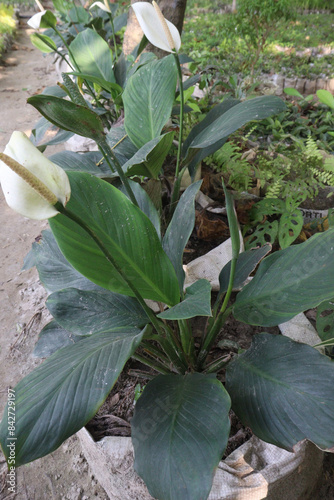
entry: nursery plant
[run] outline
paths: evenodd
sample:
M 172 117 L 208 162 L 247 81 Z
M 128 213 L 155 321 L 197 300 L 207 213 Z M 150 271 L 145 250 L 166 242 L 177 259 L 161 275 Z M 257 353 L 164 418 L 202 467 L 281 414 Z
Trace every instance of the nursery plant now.
M 127 16 L 124 12 L 117 16 L 118 4 L 110 4 L 106 2 L 96 2 L 92 4 L 89 10 L 75 4 L 68 10 L 65 2 L 54 2 L 60 22 L 50 10 L 44 10 L 34 15 L 27 23 L 37 31 L 31 35 L 31 42 L 44 53 L 53 54 L 64 62 L 63 66 L 67 72 L 64 77 L 67 86 L 73 87 L 72 81 L 76 80 L 77 92 L 77 99 L 82 103 L 85 99 L 87 104 L 99 114 L 104 124 L 108 128 L 120 117 L 122 106 L 122 100 L 121 95 L 130 71 L 135 71 L 137 67 L 145 63 L 145 56 L 134 64 L 135 59 L 139 56 L 142 49 L 136 50 L 129 60 L 125 59 L 124 55 L 120 53 L 116 38 L 122 28 L 126 23 Z M 43 117 L 36 125 L 33 131 L 35 145 L 42 145 L 58 144 L 70 138 L 73 134 L 69 132 L 53 133 L 58 130 Z M 67 87 L 61 86 L 44 89 L 45 93 L 62 97 L 66 97 Z M 50 139 L 50 131 L 53 132 Z
M 334 401 L 333 396 L 334 369 L 332 361 L 314 348 L 268 332 L 254 336 L 251 348 L 242 353 L 210 360 L 209 355 L 223 324 L 232 313 L 238 321 L 253 325 L 272 326 L 288 320 L 300 312 L 331 300 L 334 295 L 334 228 L 316 235 L 306 242 L 268 256 L 268 245 L 240 253 L 239 229 L 231 195 L 225 188 L 226 205 L 233 247 L 232 260 L 220 273 L 220 292 L 212 301 L 210 282 L 201 278 L 185 289 L 182 256 L 194 226 L 196 196 L 202 181 L 192 183 L 180 197 L 179 184 L 186 166 L 193 172 L 200 159 L 217 150 L 232 132 L 247 122 L 280 112 L 285 104 L 276 97 L 257 98 L 241 103 L 233 99 L 214 107 L 183 141 L 183 88 L 178 54 L 181 42 L 177 30 L 163 18 L 156 4 L 141 2 L 133 6 L 146 36 L 155 45 L 171 53 L 165 59 L 148 63 L 130 78 L 124 94 L 125 134 L 114 145 L 98 114 L 85 105 L 45 94 L 28 99 L 52 124 L 91 138 L 99 145 L 98 161 L 90 155 L 61 154 L 51 162 L 21 132 L 14 132 L 0 159 L 1 186 L 9 206 L 26 217 L 48 219 L 51 231 L 44 232 L 41 241 L 34 244 L 26 265 L 36 264 L 41 281 L 50 293 L 46 303 L 54 319 L 41 332 L 36 349 L 46 360 L 15 387 L 16 424 L 13 430 L 8 416 L 12 401 L 8 403 L 0 428 L 0 440 L 5 456 L 9 458 L 9 445 L 15 442 L 15 460 L 11 467 L 17 467 L 50 453 L 91 419 L 108 395 L 129 358 L 138 360 L 158 374 L 146 385 L 136 404 L 132 425 L 132 437 L 135 453 L 135 467 L 154 498 L 165 500 L 200 500 L 208 497 L 214 473 L 226 446 L 230 430 L 229 413 L 231 405 L 243 423 L 262 439 L 289 450 L 305 437 L 326 451 L 333 448 Z M 137 176 L 158 178 L 162 165 L 160 159 L 170 147 L 170 132 L 161 133 L 171 114 L 175 96 L 177 77 L 180 96 L 179 132 L 174 185 L 170 198 L 166 230 L 161 231 L 160 216 L 146 192 L 137 181 Z M 200 316 L 208 318 L 200 342 L 196 342 L 192 332 L 194 321 Z M 243 283 L 262 259 L 255 276 L 248 285 Z M 158 303 L 158 314 L 147 305 L 147 299 Z M 242 288 L 233 304 L 231 300 L 232 289 Z M 224 386 L 218 374 L 226 369 Z

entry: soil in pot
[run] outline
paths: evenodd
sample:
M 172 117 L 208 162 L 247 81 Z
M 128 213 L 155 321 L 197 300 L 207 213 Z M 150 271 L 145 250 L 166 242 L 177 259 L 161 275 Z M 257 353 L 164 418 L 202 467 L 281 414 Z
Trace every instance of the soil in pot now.
M 144 378 L 132 375 L 132 372 L 141 371 L 148 373 L 146 367 L 137 361 L 129 360 L 109 396 L 96 415 L 86 426 L 87 429 L 96 442 L 107 436 L 120 436 L 127 437 L 131 436 L 131 420 L 134 411 L 136 394 L 140 390 L 149 382 L 149 378 Z M 237 341 L 240 348 L 245 349 L 249 348 L 252 340 L 252 336 L 263 331 L 274 334 L 280 334 L 279 327 L 274 327 L 266 328 L 248 325 L 241 323 L 230 317 L 226 322 L 222 331 L 219 336 L 217 346 L 212 352 L 209 361 L 231 352 L 231 345 L 225 340 L 233 342 Z M 224 459 L 240 446 L 251 438 L 252 432 L 249 428 L 244 426 L 231 409 L 230 414 L 231 428 L 230 435 L 227 446 L 222 459 Z M 206 318 L 197 318 L 196 325 L 194 329 L 194 336 L 199 338 L 205 325 Z M 218 377 L 223 383 L 225 380 L 224 371 Z M 149 372 L 154 376 L 154 372 Z

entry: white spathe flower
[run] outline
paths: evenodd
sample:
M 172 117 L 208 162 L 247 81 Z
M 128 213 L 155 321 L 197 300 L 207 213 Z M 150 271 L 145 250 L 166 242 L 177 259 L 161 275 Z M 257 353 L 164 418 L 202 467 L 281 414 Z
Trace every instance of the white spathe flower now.
M 65 171 L 60 167 L 49 160 L 33 145 L 25 134 L 21 132 L 14 131 L 5 149 L 4 154 L 14 160 L 21 165 L 36 178 L 37 182 L 42 183 L 42 191 L 46 191 L 64 206 L 65 206 L 70 197 L 71 190 L 69 180 Z M 24 216 L 32 219 L 39 220 L 47 219 L 56 215 L 59 213 L 54 206 L 25 180 L 11 169 L 5 162 L 0 160 L 0 182 L 7 204 L 14 210 Z
M 43 16 L 46 12 L 46 10 L 44 10 L 32 16 L 27 22 L 28 25 L 34 29 L 38 29 L 40 28 L 41 20 Z
M 109 6 L 106 0 L 104 3 L 103 3 L 99 1 L 95 2 L 88 8 L 91 9 L 95 6 L 97 6 L 101 9 L 106 12 L 111 13 L 110 7 Z
M 151 44 L 167 52 L 178 52 L 181 46 L 181 38 L 178 29 L 169 21 L 164 18 L 155 1 L 153 5 L 147 2 L 135 2 L 132 6 L 139 23 L 145 35 Z
M 56 18 L 52 12 L 47 10 L 42 10 L 44 11 L 39 12 L 31 17 L 27 22 L 28 25 L 34 29 L 47 28 L 49 28 L 55 26 L 57 22 Z

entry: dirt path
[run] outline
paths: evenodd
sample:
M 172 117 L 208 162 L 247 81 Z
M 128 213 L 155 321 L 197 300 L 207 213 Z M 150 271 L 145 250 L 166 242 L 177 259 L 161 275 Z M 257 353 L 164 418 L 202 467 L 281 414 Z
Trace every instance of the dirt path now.
M 45 292 L 39 284 L 36 270 L 21 272 L 24 257 L 31 247 L 32 242 L 47 224 L 26 219 L 16 214 L 8 208 L 0 191 L 0 305 L 0 409 L 1 415 L 6 402 L 8 387 L 12 387 L 39 362 L 32 354 L 33 348 L 42 325 L 46 322 L 46 314 L 44 308 Z M 73 437 L 55 452 L 48 456 L 18 469 L 16 495 L 11 494 L 6 483 L 6 470 L 3 457 L 0 451 L 0 499 L 35 500 L 53 499 L 80 500 L 97 498 L 103 500 L 108 498 L 91 475 L 87 464 L 81 453 L 81 449 L 77 439 Z M 44 87 L 56 84 L 56 77 L 49 58 L 44 58 L 42 54 L 31 45 L 28 34 L 32 31 L 21 28 L 12 51 L 7 55 L 4 66 L 0 66 L 0 151 L 3 151 L 13 131 L 18 130 L 28 133 L 40 117 L 37 111 L 26 103 L 27 97 L 42 91 Z M 56 150 L 48 148 L 48 155 Z

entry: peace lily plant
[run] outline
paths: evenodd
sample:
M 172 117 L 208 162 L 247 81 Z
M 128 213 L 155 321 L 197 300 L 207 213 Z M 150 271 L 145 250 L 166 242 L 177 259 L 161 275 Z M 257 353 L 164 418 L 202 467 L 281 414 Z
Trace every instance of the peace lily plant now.
M 165 126 L 171 120 L 182 122 L 181 114 L 172 115 L 175 97 L 181 95 L 180 69 L 175 56 L 180 47 L 176 45 L 174 52 L 160 60 L 151 57 L 132 71 L 122 94 L 124 109 L 124 127 L 106 129 L 101 117 L 80 95 L 77 84 L 64 80 L 62 87 L 67 98 L 47 92 L 27 100 L 55 127 L 96 141 L 98 152 L 81 154 L 64 151 L 47 159 L 19 133 L 14 134 L 1 158 L 0 173 L 2 189 L 11 206 L 25 216 L 48 217 L 51 231 L 45 231 L 27 258 L 26 266 L 35 264 L 42 282 L 50 294 L 46 304 L 54 319 L 40 332 L 35 353 L 47 359 L 16 386 L 16 467 L 50 453 L 91 419 L 107 397 L 130 357 L 149 367 L 148 382 L 136 405 L 131 425 L 136 469 L 153 497 L 162 500 L 200 500 L 208 497 L 214 473 L 226 446 L 230 429 L 229 413 L 231 406 L 242 422 L 263 440 L 289 450 L 303 439 L 309 439 L 322 449 L 331 451 L 334 446 L 333 428 L 334 420 L 334 366 L 332 360 L 315 348 L 279 335 L 264 333 L 255 335 L 250 349 L 212 357 L 212 350 L 227 318 L 232 314 L 239 322 L 267 327 L 285 322 L 304 310 L 318 306 L 317 328 L 325 346 L 333 345 L 334 249 L 334 228 L 315 235 L 306 242 L 269 255 L 270 245 L 240 253 L 239 229 L 231 195 L 225 188 L 226 206 L 233 248 L 232 261 L 221 270 L 219 295 L 213 298 L 208 280 L 200 279 L 186 289 L 182 263 L 183 253 L 194 227 L 196 197 L 202 182 L 192 183 L 180 197 L 177 184 L 185 167 L 194 175 L 199 162 L 222 146 L 230 134 L 251 120 L 266 118 L 284 109 L 284 103 L 275 96 L 260 97 L 243 102 L 230 98 L 215 106 L 184 140 L 181 133 L 175 165 L 179 165 L 166 214 L 155 192 L 155 205 L 139 181 L 161 185 L 164 161 L 174 141 L 174 127 Z M 8 427 L 6 408 L 0 428 L 0 443 L 7 457 Z M 197 317 L 208 318 L 200 339 L 194 337 L 193 328 Z M 159 314 L 147 306 L 146 299 L 157 301 Z M 140 12 L 147 28 L 149 10 Z M 235 300 L 231 300 L 232 289 L 241 289 Z M 245 282 L 256 267 L 255 277 L 245 286 Z

